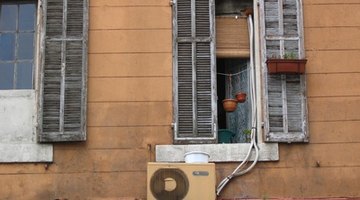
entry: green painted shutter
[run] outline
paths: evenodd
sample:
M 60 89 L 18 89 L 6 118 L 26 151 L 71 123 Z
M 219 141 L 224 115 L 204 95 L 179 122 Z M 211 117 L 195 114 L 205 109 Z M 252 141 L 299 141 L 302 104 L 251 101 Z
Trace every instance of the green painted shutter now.
M 45 142 L 76 141 L 84 141 L 86 138 L 86 113 L 87 47 L 88 15 L 88 0 L 45 0 L 42 5 L 43 9 L 43 27 L 41 57 L 41 75 L 39 125 L 39 142 Z
M 215 35 L 214 19 L 214 0 L 176 0 L 173 6 L 173 43 L 174 47 L 173 51 L 174 55 L 174 142 L 186 144 L 189 143 L 212 143 L 216 142 L 217 122 L 216 94 L 215 42 L 214 33 Z
M 261 4 L 262 22 L 263 44 L 265 48 L 263 59 L 265 91 L 264 95 L 265 103 L 265 140 L 271 142 L 308 142 L 308 129 L 307 112 L 305 75 L 291 75 L 279 74 L 271 75 L 267 73 L 265 62 L 267 58 L 278 57 L 282 57 L 287 53 L 296 53 L 299 58 L 304 58 L 303 35 L 302 8 L 302 4 L 301 0 L 264 0 Z

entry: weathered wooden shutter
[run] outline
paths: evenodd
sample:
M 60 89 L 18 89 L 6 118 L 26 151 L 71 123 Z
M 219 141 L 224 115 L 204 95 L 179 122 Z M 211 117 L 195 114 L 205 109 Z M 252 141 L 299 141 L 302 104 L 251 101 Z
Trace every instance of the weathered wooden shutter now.
M 214 0 L 176 0 L 173 6 L 173 23 L 174 83 L 174 143 L 211 143 L 216 142 L 217 120 L 216 95 L 216 69 L 215 65 L 214 10 Z
M 39 142 L 82 141 L 86 139 L 86 97 L 87 63 L 87 40 L 88 18 L 88 0 L 44 0 L 43 5 L 43 26 L 41 56 L 41 76 L 40 99 L 39 130 Z
M 291 75 L 279 74 L 271 75 L 267 73 L 265 62 L 267 58 L 283 58 L 286 53 L 295 53 L 300 58 L 304 58 L 303 35 L 302 12 L 302 4 L 301 0 L 263 0 L 261 5 L 263 41 L 263 46 L 265 50 L 263 58 L 263 64 L 265 83 L 265 135 L 265 140 L 271 142 L 308 142 L 308 136 L 307 109 L 305 86 L 305 75 Z

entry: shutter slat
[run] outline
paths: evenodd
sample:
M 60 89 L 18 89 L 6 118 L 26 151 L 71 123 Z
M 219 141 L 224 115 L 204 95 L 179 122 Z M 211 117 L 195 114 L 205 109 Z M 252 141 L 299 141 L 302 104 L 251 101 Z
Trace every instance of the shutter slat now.
M 195 4 L 196 8 L 195 10 L 196 16 L 196 36 L 199 37 L 209 37 L 210 35 L 210 17 L 209 0 L 196 0 Z
M 67 19 L 67 37 L 82 37 L 83 35 L 83 31 L 84 11 L 84 0 L 68 0 Z
M 192 47 L 191 43 L 178 43 L 178 85 L 179 83 L 178 92 L 178 110 L 179 114 L 178 115 L 179 133 L 184 134 L 183 137 L 187 137 L 193 135 L 193 102 L 192 97 L 193 93 L 192 74 Z
M 49 37 L 60 37 L 62 36 L 63 28 L 62 29 L 63 23 L 63 15 L 64 17 L 63 8 L 63 0 L 47 0 L 47 10 L 45 11 L 46 13 L 46 36 Z
M 197 106 L 198 104 L 197 111 L 197 121 L 198 135 L 202 137 L 212 137 L 212 104 L 211 81 L 211 62 L 210 43 L 197 43 L 196 50 L 197 56 L 196 71 L 197 79 L 196 77 L 197 83 Z
M 279 58 L 281 57 L 280 46 L 280 40 L 270 40 L 266 42 L 266 54 L 268 58 Z
M 264 77 L 265 77 L 266 100 L 265 105 L 267 117 L 266 118 L 266 141 L 275 142 L 308 142 L 307 129 L 306 106 L 304 76 L 297 74 L 292 75 L 268 74 L 265 69 Z M 299 16 L 301 5 L 297 0 L 264 0 L 262 5 L 264 17 L 264 22 L 263 33 L 265 37 L 265 45 L 266 49 L 265 58 L 281 58 L 287 53 L 294 53 L 300 57 L 304 50 L 299 46 L 303 43 L 298 24 L 303 24 L 299 21 L 303 18 Z
M 174 15 L 174 17 L 177 17 L 177 28 L 178 34 L 177 32 L 178 37 L 191 37 L 191 0 L 180 0 L 182 1 L 177 1 L 177 15 Z
M 44 72 L 43 87 L 44 92 L 43 93 L 43 125 L 44 123 L 43 130 L 45 132 L 53 132 L 60 131 L 60 103 L 59 98 L 60 100 L 61 86 L 61 42 L 56 42 L 50 41 L 52 42 L 47 41 L 45 47 L 47 50 L 47 54 L 45 58 Z
M 293 53 L 297 54 L 297 53 L 299 50 L 299 42 L 296 40 L 285 40 L 284 43 L 284 49 L 285 53 L 291 53 L 289 54 Z
M 302 114 L 302 93 L 300 81 L 300 77 L 297 75 L 287 75 L 286 84 L 287 85 L 286 90 L 287 100 L 288 122 L 288 126 L 289 132 L 302 132 L 302 123 L 303 119 Z
M 270 75 L 268 79 L 268 101 L 270 132 L 282 132 L 284 131 L 283 124 L 283 102 L 282 97 L 281 76 L 277 75 Z
M 214 97 L 213 92 L 214 84 L 212 78 L 214 75 L 214 57 L 215 52 L 211 50 L 213 42 L 212 35 L 214 26 L 210 26 L 214 21 L 213 11 L 210 10 L 213 1 L 209 0 L 186 0 L 182 1 L 176 1 L 173 12 L 174 14 L 174 54 L 176 60 L 174 68 L 174 82 L 176 82 L 175 94 L 175 102 L 174 117 L 176 126 L 174 143 L 214 143 L 216 138 L 214 128 L 215 119 L 214 114 Z
M 66 49 L 66 64 L 65 75 L 65 88 L 64 111 L 64 131 L 77 131 L 81 130 L 81 124 L 82 90 L 83 81 L 82 72 L 82 56 L 83 48 L 82 41 L 73 41 L 71 42 L 67 42 Z
M 296 36 L 294 37 L 298 36 L 298 32 L 297 23 L 298 22 L 297 15 L 297 8 L 296 1 L 292 0 L 284 0 L 283 5 L 283 14 L 284 32 L 284 36 L 289 37 Z
M 42 72 L 40 92 L 41 100 L 40 99 L 39 136 L 39 142 L 46 142 L 75 141 L 82 141 L 86 139 L 86 85 L 87 63 L 87 20 L 88 0 L 46 0 L 43 5 L 45 37 L 43 39 L 45 40 L 42 55 Z
M 280 35 L 279 24 L 279 16 L 278 1 L 271 1 L 267 0 L 269 1 L 265 1 L 264 7 L 265 11 L 265 28 L 266 34 L 267 36 L 271 36 Z

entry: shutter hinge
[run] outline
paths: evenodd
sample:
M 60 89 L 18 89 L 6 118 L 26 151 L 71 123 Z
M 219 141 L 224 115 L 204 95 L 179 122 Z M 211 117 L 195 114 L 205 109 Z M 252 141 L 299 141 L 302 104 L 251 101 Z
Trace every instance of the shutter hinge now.
M 177 133 L 177 123 L 173 122 L 175 123 L 171 123 L 171 128 L 176 135 Z
M 214 128 L 213 132 L 215 133 L 216 136 L 217 130 L 217 124 L 215 123 L 213 123 L 213 130 Z
M 176 0 L 170 0 L 169 3 L 170 6 L 173 6 L 176 2 Z

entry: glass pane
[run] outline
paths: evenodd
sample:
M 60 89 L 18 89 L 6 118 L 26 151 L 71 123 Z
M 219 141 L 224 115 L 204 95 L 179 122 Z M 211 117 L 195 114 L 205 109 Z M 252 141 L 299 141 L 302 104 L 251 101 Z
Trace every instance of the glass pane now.
M 20 4 L 19 13 L 19 29 L 20 31 L 25 30 L 34 30 L 35 24 L 35 17 L 36 9 L 35 4 Z
M 17 70 L 17 76 L 16 89 L 32 89 L 32 66 L 33 66 L 32 62 L 20 62 L 22 63 L 18 63 Z
M 5 34 L 0 34 L 0 60 L 4 60 L 8 61 L 10 60 L 14 60 L 15 44 L 15 34 L 9 33 L 3 33 Z
M 32 33 L 20 33 L 19 36 L 19 41 L 18 54 L 17 58 L 20 59 L 33 59 L 34 49 L 33 40 L 34 42 L 34 34 Z
M 1 9 L 0 14 L 1 12 L 0 19 L 0 31 L 15 31 L 16 29 L 17 11 L 17 5 L 13 5 L 3 4 L 2 6 L 1 4 Z
M 14 71 L 13 63 L 0 63 L 0 90 L 3 89 L 13 89 Z

